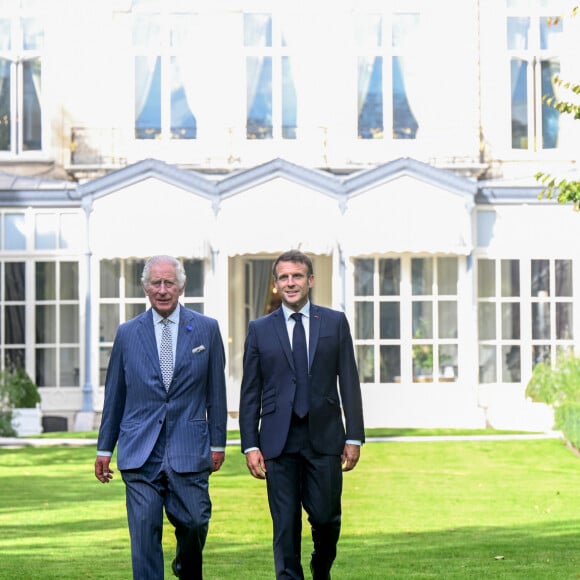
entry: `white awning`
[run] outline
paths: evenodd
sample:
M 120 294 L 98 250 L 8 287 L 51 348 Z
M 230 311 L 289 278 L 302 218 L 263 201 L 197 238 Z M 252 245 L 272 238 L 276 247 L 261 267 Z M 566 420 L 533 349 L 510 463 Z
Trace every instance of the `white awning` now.
M 215 218 L 211 205 L 211 201 L 155 179 L 149 179 L 95 200 L 90 218 L 90 246 L 93 253 L 102 258 L 118 258 L 141 257 L 159 254 L 204 258 L 209 255 L 208 239 L 211 231 L 215 226 Z
M 219 230 L 212 239 L 211 247 L 232 256 L 242 254 L 269 253 L 278 253 L 297 248 L 309 253 L 320 254 L 329 254 L 336 248 L 337 238 L 337 229 L 340 218 L 339 200 L 284 179 L 276 179 L 222 200 L 218 217 Z
M 468 255 L 472 250 L 472 220 L 473 200 L 468 196 L 443 190 L 434 186 L 409 177 L 404 177 L 363 193 L 350 199 L 344 217 L 340 240 L 340 245 L 345 254 L 351 256 L 379 253 L 435 253 Z

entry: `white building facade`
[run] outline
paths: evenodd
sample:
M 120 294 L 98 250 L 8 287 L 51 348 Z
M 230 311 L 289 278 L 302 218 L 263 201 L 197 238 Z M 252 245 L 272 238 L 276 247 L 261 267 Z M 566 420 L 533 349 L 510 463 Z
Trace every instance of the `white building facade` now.
M 574 180 L 580 142 L 580 123 L 550 107 L 542 96 L 564 97 L 553 76 L 579 81 L 580 22 L 571 16 L 573 3 L 546 0 L 346 1 L 301 2 L 146 0 L 54 0 L 0 0 L 0 361 L 4 367 L 23 366 L 40 387 L 44 418 L 62 418 L 71 430 L 98 426 L 108 357 L 118 325 L 148 307 L 138 280 L 146 258 L 162 252 L 182 258 L 189 276 L 183 304 L 218 319 L 226 346 L 230 427 L 236 428 L 243 345 L 248 321 L 278 306 L 271 279 L 271 263 L 280 252 L 297 247 L 313 256 L 316 280 L 312 301 L 345 311 L 352 326 L 368 427 L 483 427 L 539 429 L 551 428 L 551 411 L 525 399 L 525 388 L 535 365 L 575 348 L 580 330 L 580 311 L 573 302 L 580 291 L 579 216 L 571 207 L 539 199 L 538 170 Z

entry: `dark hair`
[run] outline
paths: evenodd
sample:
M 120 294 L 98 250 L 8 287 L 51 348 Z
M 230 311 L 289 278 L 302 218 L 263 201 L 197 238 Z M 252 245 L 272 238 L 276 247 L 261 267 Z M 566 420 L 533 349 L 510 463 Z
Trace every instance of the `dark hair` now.
M 278 256 L 274 262 L 272 271 L 274 279 L 277 279 L 277 275 L 276 271 L 277 265 L 281 262 L 291 262 L 303 264 L 307 266 L 307 276 L 309 277 L 313 275 L 313 267 L 311 259 L 305 254 L 299 250 L 294 250 L 294 249 L 285 252 Z

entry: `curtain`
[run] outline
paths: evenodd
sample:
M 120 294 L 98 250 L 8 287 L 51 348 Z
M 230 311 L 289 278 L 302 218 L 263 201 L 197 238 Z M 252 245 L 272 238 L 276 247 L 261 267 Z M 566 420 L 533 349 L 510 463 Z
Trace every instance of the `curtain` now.
M 264 315 L 267 311 L 268 301 L 270 294 L 272 279 L 272 272 L 273 260 L 252 260 L 252 279 L 253 301 L 251 305 L 252 311 L 249 318 L 252 320 Z
M 41 97 L 41 63 L 39 58 L 35 58 L 23 63 L 23 101 L 22 124 L 23 131 L 22 142 L 24 150 L 40 150 L 42 147 L 42 136 Z
M 10 73 L 11 61 L 6 59 L 0 58 L 0 118 L 5 118 L 10 121 L 7 123 L 0 123 L 0 151 L 8 151 L 11 147 L 11 120 L 10 97 L 11 90 L 10 81 Z
M 382 57 L 358 57 L 358 83 L 357 87 L 358 105 L 358 115 L 360 116 L 367 99 L 372 73 L 377 60 L 382 61 Z
M 142 114 L 148 101 L 154 77 L 160 58 L 157 56 L 135 56 L 135 122 L 136 128 L 139 127 L 139 121 Z

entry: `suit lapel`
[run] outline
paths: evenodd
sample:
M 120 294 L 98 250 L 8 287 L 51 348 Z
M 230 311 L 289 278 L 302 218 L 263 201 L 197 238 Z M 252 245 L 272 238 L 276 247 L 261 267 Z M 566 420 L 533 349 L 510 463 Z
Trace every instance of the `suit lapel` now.
M 143 347 L 144 351 L 151 359 L 154 364 L 156 364 L 160 372 L 159 361 L 159 356 L 155 336 L 155 332 L 153 324 L 153 318 L 151 309 L 148 309 L 140 319 L 140 324 L 142 328 L 141 337 L 142 335 Z
M 282 307 L 273 312 L 272 319 L 274 325 L 275 331 L 281 345 L 283 351 L 292 369 L 294 365 L 290 342 L 288 334 L 287 326 Z

